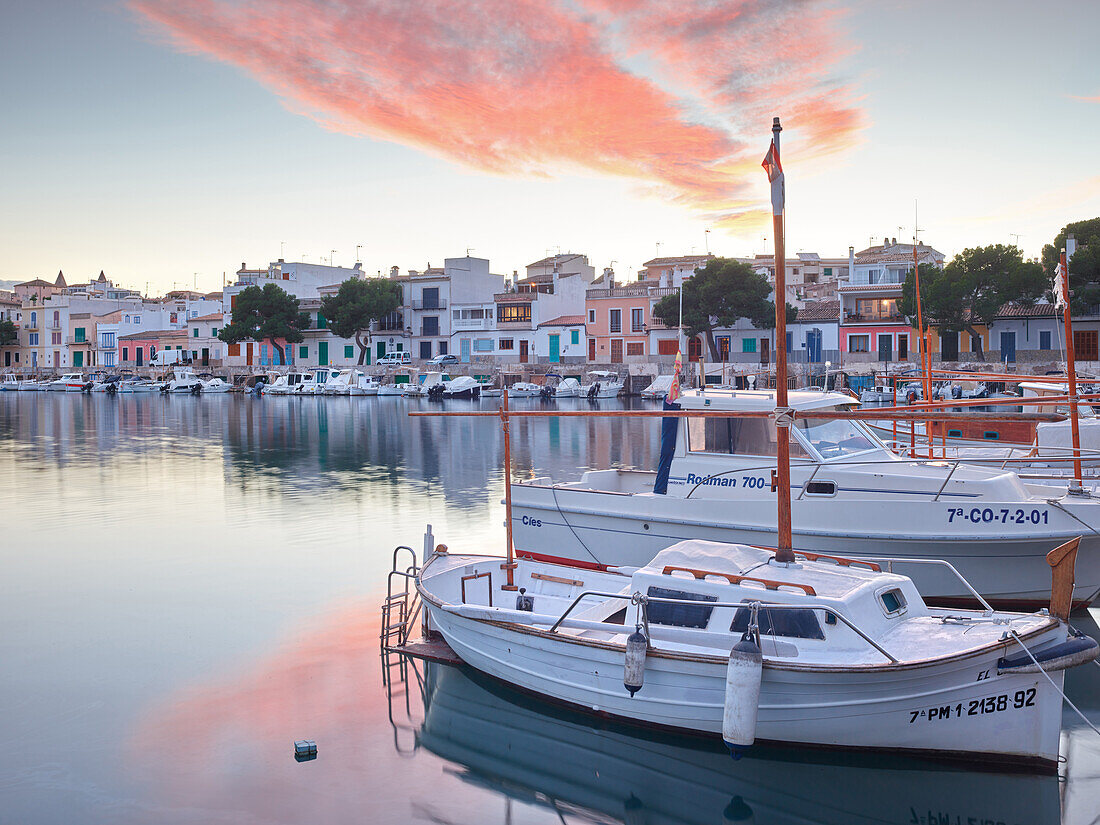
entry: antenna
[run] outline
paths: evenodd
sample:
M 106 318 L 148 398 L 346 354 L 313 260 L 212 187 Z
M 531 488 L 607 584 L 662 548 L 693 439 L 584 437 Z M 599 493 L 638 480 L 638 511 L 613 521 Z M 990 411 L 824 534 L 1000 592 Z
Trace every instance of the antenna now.
M 356 262 L 360 262 L 360 256 L 359 251 L 362 247 L 364 245 L 360 244 L 356 244 Z
M 710 229 L 708 228 L 704 230 L 705 246 L 706 253 L 709 257 L 709 239 Z
M 1019 238 L 1022 236 L 1018 233 L 1008 233 L 1011 238 L 1012 236 L 1015 240 L 1013 245 L 1017 247 L 1019 246 Z
M 919 231 L 921 231 L 918 220 L 918 202 L 915 198 L 914 203 L 914 233 L 913 238 L 914 246 L 919 245 Z

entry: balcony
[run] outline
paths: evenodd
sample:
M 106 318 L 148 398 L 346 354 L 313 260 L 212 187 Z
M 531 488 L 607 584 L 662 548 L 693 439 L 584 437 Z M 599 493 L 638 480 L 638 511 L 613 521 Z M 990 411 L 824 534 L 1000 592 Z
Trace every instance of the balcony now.
M 496 324 L 496 329 L 500 331 L 513 330 L 530 330 L 533 328 L 531 320 L 513 321 L 504 321 L 498 320 Z
M 468 319 L 452 319 L 452 327 L 457 330 L 487 330 L 492 329 L 493 319 L 489 318 L 485 318 L 479 319 L 472 318 Z
M 906 316 L 899 314 L 872 314 L 844 313 L 844 324 L 860 323 L 877 324 L 908 324 Z
M 586 290 L 586 299 L 596 299 L 626 297 L 649 297 L 651 287 L 643 285 L 633 285 L 629 286 L 599 289 L 590 289 Z M 675 288 L 669 288 L 671 294 L 675 292 Z
M 420 299 L 412 299 L 412 309 L 419 311 L 445 310 L 447 307 L 447 301 L 444 299 L 426 300 Z

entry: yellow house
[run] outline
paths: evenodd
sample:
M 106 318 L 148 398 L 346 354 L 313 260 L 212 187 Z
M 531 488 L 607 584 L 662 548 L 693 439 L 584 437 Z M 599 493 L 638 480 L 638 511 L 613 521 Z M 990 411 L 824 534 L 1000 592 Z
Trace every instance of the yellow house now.
M 973 324 L 972 328 L 977 334 L 976 338 L 967 329 L 959 332 L 947 331 L 942 332 L 936 328 L 932 328 L 929 332 L 931 340 L 930 345 L 933 356 L 940 355 L 940 361 L 947 362 L 978 360 L 978 354 L 979 350 L 976 339 L 981 339 L 981 353 L 988 353 L 990 333 L 987 326 L 983 324 Z

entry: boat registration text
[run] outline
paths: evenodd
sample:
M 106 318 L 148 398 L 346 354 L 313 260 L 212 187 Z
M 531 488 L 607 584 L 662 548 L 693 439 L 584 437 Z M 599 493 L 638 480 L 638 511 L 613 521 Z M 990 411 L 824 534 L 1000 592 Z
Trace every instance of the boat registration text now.
M 919 720 L 930 721 L 953 719 L 969 716 L 984 715 L 1035 706 L 1036 688 L 1016 691 L 1013 695 L 1003 694 L 968 700 L 967 702 L 909 711 L 910 717 L 909 723 L 913 724 Z
M 953 507 L 947 509 L 948 523 L 970 522 L 975 524 L 984 523 L 990 523 L 1032 525 L 1049 524 L 1049 515 L 1047 509 L 997 508 L 987 508 L 975 507 L 969 508 Z

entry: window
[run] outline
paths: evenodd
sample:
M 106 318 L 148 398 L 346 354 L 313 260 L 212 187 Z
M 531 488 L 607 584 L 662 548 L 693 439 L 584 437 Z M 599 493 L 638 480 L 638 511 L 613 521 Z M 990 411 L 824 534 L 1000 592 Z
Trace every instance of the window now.
M 51 335 L 51 344 L 56 346 L 62 344 L 62 334 L 59 332 L 53 332 Z
M 1051 331 L 1040 331 L 1039 336 L 1039 350 L 1051 350 Z
M 609 312 L 609 329 L 611 333 L 619 333 L 622 329 L 621 317 L 622 313 L 621 309 L 611 309 Z
M 941 361 L 959 361 L 959 336 L 957 332 L 948 332 L 940 331 L 941 353 Z
M 443 355 L 448 354 L 448 341 L 440 341 L 438 344 L 438 354 Z
M 38 346 L 39 342 L 39 337 L 38 333 L 30 333 L 28 336 L 28 346 Z
M 645 346 L 644 342 L 627 342 L 626 347 L 626 354 L 629 356 L 641 356 L 645 354 Z
M 140 316 L 134 316 L 133 319 L 133 324 L 136 325 L 141 325 L 142 320 Z
M 122 361 L 126 361 L 129 360 L 129 351 L 127 347 L 122 347 Z
M 473 349 L 477 352 L 493 352 L 493 340 L 489 338 L 483 338 L 481 339 L 475 339 L 473 343 Z
M 112 349 L 115 347 L 116 339 L 116 332 L 102 332 L 100 335 L 100 349 Z
M 506 304 L 498 306 L 497 315 L 498 321 L 507 323 L 510 322 L 531 322 L 531 304 Z
M 639 308 L 633 308 L 631 311 L 631 326 L 632 332 L 642 332 L 644 325 L 643 317 L 644 317 L 643 309 Z
M 879 594 L 879 601 L 887 616 L 892 616 L 899 615 L 905 612 L 907 603 L 903 593 L 897 588 L 891 588 Z
M 431 359 L 431 342 L 427 341 L 421 341 L 420 344 L 420 353 L 419 357 L 422 359 Z
M 831 267 L 825 267 L 824 270 L 824 275 L 827 279 L 832 277 L 832 273 L 833 271 Z
M 776 456 L 776 429 L 773 422 L 765 419 L 733 418 L 690 418 L 688 426 L 689 450 L 693 452 L 706 452 L 724 454 L 742 454 L 768 456 Z M 726 475 L 701 480 L 696 482 L 708 486 L 734 487 L 736 476 Z M 795 457 L 805 457 L 806 453 L 792 436 L 790 440 L 790 456 Z
M 198 336 L 199 338 L 199 329 L 197 326 L 193 328 L 193 337 L 197 338 Z
M 30 312 L 30 328 L 37 328 L 37 312 Z
M 500 338 L 498 344 L 498 350 L 514 350 L 514 340 L 510 338 Z
M 678 342 L 674 339 L 660 339 L 658 342 L 658 355 L 675 355 L 678 350 Z
M 210 337 L 217 337 L 218 332 L 218 328 L 216 327 L 211 327 Z
M 762 636 L 766 635 L 817 640 L 824 640 L 825 636 L 814 610 L 810 609 L 781 610 L 771 611 L 766 604 L 760 606 L 758 615 L 759 631 Z M 747 629 L 751 610 L 747 608 L 738 608 L 730 628 L 732 633 L 744 633 Z
M 327 320 L 319 311 L 317 317 L 317 329 L 327 329 Z
M 848 350 L 850 353 L 869 352 L 869 335 L 849 335 L 848 340 L 849 348 Z
M 588 310 L 588 323 L 595 323 L 595 310 Z
M 571 330 L 570 335 L 570 345 L 579 345 L 579 330 Z
M 756 353 L 756 338 L 744 338 L 742 341 L 742 353 Z
M 439 288 L 424 288 L 422 292 L 423 306 L 424 309 L 436 309 L 441 308 L 439 301 Z
M 299 359 L 308 359 L 308 346 L 303 345 L 299 347 Z M 230 345 L 229 349 L 231 354 L 239 354 L 239 352 L 232 352 L 235 347 L 239 348 L 239 345 Z
M 714 608 L 710 605 L 671 604 L 659 602 L 651 602 L 646 605 L 649 623 L 692 628 L 706 628 Z M 694 593 L 686 591 L 655 587 L 649 587 L 647 593 L 650 597 L 699 602 L 717 602 L 717 596 Z
M 103 366 L 107 367 L 111 367 L 115 366 L 115 352 L 104 352 L 103 355 Z
M 425 316 L 423 319 L 422 335 L 427 336 L 439 336 L 439 321 L 438 316 Z
M 898 360 L 906 360 L 908 357 L 908 335 L 904 334 L 899 334 L 897 338 L 897 348 Z
M 128 324 L 131 322 L 131 318 L 129 315 L 125 315 L 124 318 L 124 323 Z
M 74 331 L 74 337 L 75 343 L 86 343 L 86 328 L 76 328 Z
M 980 336 L 975 335 L 971 334 L 970 337 L 970 352 L 976 353 L 980 351 L 981 345 L 981 340 Z
M 858 421 L 838 419 L 816 419 L 798 418 L 796 422 L 796 427 L 804 437 L 825 460 L 875 449 L 878 445 L 877 440 L 873 439 Z
M 353 345 L 345 345 L 344 350 L 344 359 L 352 359 L 354 356 L 354 349 Z

